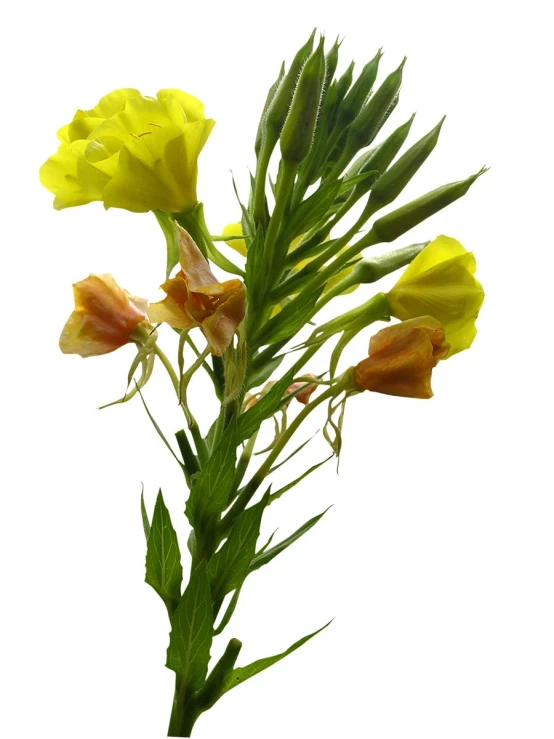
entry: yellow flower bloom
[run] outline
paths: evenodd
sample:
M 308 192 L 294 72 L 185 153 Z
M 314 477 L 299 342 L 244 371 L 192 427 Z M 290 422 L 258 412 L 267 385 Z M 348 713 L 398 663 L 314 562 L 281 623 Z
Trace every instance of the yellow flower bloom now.
M 181 271 L 173 278 L 168 279 L 161 287 L 167 295 L 165 299 L 149 306 L 148 313 L 150 320 L 155 323 L 164 322 L 175 328 L 187 330 L 195 326 L 201 326 L 205 335 L 212 353 L 221 356 L 230 344 L 236 329 L 245 316 L 245 288 L 242 280 L 234 279 L 220 283 L 211 271 L 208 263 L 191 237 L 185 229 L 177 225 L 180 247 L 180 257 Z
M 474 276 L 476 264 L 473 254 L 469 252 L 455 239 L 444 236 L 439 236 L 424 248 L 405 271 L 399 281 L 388 294 L 391 315 L 402 320 L 424 315 L 430 315 L 437 319 L 444 328 L 450 348 L 449 356 L 470 347 L 476 335 L 475 323 L 484 299 L 484 290 Z
M 427 399 L 432 397 L 431 380 L 432 369 L 436 366 L 439 360 L 445 358 L 450 346 L 446 343 L 444 330 L 437 320 L 429 316 L 422 316 L 387 327 L 371 337 L 368 357 L 360 362 L 354 369 L 354 381 L 360 389 L 398 396 Z
M 235 239 L 237 238 L 224 242 L 236 251 L 242 256 L 246 257 L 247 252 L 246 247 L 246 243 L 244 239 Z M 222 234 L 224 236 L 242 236 L 243 234 L 242 224 L 239 222 L 237 223 L 229 224 L 224 227 Z
M 155 210 L 170 212 L 186 212 L 196 204 L 197 159 L 214 125 L 214 120 L 205 119 L 203 105 L 198 99 L 179 90 L 169 89 L 159 91 L 156 98 L 142 96 L 137 89 L 119 89 L 104 97 L 92 110 L 78 110 L 72 122 L 59 130 L 60 148 L 40 169 L 41 183 L 55 195 L 54 208 L 59 209 L 102 200 L 106 208 L 117 207 L 136 212 Z
M 73 285 L 75 309 L 63 329 L 59 343 L 62 352 L 68 354 L 78 354 L 83 357 L 106 354 L 134 340 L 133 333 L 140 323 L 147 320 L 146 310 L 147 306 L 146 300 L 131 296 L 117 284 L 111 275 L 93 275 Z

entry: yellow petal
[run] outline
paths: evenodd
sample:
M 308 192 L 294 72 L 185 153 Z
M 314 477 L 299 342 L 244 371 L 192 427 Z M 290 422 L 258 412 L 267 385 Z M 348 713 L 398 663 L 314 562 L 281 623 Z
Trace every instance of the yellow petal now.
M 201 120 L 205 118 L 204 111 L 204 105 L 199 99 L 194 96 L 177 89 L 163 89 L 158 92 L 157 96 L 161 103 L 165 103 L 172 98 L 178 102 L 185 115 L 188 122 L 193 122 Z
M 127 102 L 132 99 L 141 96 L 140 92 L 132 88 L 121 88 L 113 91 L 102 98 L 95 107 L 86 112 L 89 116 L 94 117 L 102 118 L 106 119 L 123 111 Z
M 240 222 L 226 225 L 223 230 L 222 235 L 225 236 L 242 236 L 243 234 L 242 224 Z M 243 256 L 247 256 L 246 243 L 244 239 L 232 239 L 232 240 L 224 242 L 230 247 Z
M 79 140 L 67 145 L 62 145 L 57 152 L 44 163 L 40 170 L 40 179 L 42 184 L 55 195 L 54 207 L 59 210 L 65 208 L 85 204 L 102 198 L 102 191 L 99 183 L 93 175 L 84 181 L 81 178 L 80 168 L 87 142 Z
M 214 124 L 211 120 L 189 123 L 180 126 L 174 125 L 159 129 L 150 134 L 128 141 L 120 151 L 118 167 L 113 177 L 104 190 L 104 199 L 105 207 L 119 207 L 135 212 L 145 212 L 149 210 L 161 210 L 167 212 L 180 212 L 190 210 L 196 203 L 197 158 Z

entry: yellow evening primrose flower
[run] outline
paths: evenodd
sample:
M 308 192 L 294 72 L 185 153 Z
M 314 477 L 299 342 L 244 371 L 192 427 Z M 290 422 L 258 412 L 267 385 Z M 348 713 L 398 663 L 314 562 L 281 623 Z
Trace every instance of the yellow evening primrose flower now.
M 78 110 L 71 123 L 61 128 L 58 133 L 61 144 L 57 152 L 41 167 L 40 178 L 43 185 L 55 195 L 54 206 L 56 210 L 102 200 L 106 208 L 117 207 L 136 212 L 159 210 L 172 213 L 189 211 L 197 202 L 196 187 L 199 155 L 214 125 L 214 120 L 204 118 L 204 105 L 193 96 L 176 89 L 159 90 L 156 98 L 142 96 L 137 89 L 118 89 L 106 96 L 91 110 Z
M 407 268 L 400 279 L 388 294 L 388 299 L 391 315 L 401 320 L 405 320 L 425 315 L 435 317 L 444 328 L 450 348 L 448 357 L 470 347 L 476 335 L 475 323 L 484 299 L 484 289 L 474 276 L 476 264 L 473 254 L 469 252 L 455 239 L 441 235 L 426 246 Z

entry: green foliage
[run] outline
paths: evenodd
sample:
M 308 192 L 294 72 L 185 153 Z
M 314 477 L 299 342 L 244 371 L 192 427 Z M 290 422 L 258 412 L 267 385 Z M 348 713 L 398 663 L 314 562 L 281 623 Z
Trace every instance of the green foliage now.
M 275 664 L 298 649 L 315 636 L 325 629 L 332 622 L 328 622 L 327 624 L 318 630 L 304 637 L 296 642 L 283 652 L 277 655 L 271 657 L 260 659 L 247 666 L 234 669 L 228 676 L 222 688 L 221 695 Z
M 230 494 L 232 489 L 236 464 L 236 451 L 239 441 L 237 434 L 237 424 L 236 417 L 234 416 L 202 469 L 193 479 L 190 495 L 186 505 L 186 515 L 193 527 L 205 521 L 215 514 L 219 514 L 227 507 Z
M 180 692 L 185 696 L 201 688 L 206 678 L 213 636 L 213 622 L 210 587 L 206 565 L 202 560 L 192 573 L 191 578 L 172 619 L 172 627 L 167 655 L 167 667 L 176 673 Z
M 262 516 L 268 501 L 267 493 L 260 502 L 243 511 L 234 523 L 228 538 L 221 548 L 212 558 L 209 564 L 208 569 L 214 603 L 218 603 L 227 593 L 240 588 L 249 571 L 255 555 L 256 542 L 259 536 Z
M 163 600 L 171 617 L 175 611 L 181 596 L 182 571 L 180 551 L 177 536 L 172 524 L 169 512 L 164 503 L 161 489 L 158 494 L 147 542 L 146 569 L 146 582 L 153 587 Z

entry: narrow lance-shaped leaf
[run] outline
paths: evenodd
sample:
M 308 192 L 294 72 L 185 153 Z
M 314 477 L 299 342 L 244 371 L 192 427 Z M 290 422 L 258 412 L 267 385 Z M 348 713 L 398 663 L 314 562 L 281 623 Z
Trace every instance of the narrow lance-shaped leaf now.
M 146 509 L 144 498 L 144 485 L 141 494 L 141 515 L 145 537 L 147 542 L 149 537 L 151 527 L 150 523 Z
M 272 388 L 269 393 L 262 398 L 251 408 L 240 415 L 238 426 L 238 444 L 250 438 L 255 431 L 259 428 L 262 422 L 276 413 L 282 405 L 285 392 L 291 383 L 294 377 L 294 368 L 291 368 Z
M 330 460 L 335 455 L 331 454 L 330 456 L 320 462 L 313 465 L 301 475 L 290 482 L 270 495 L 269 504 L 270 504 L 279 498 L 298 484 L 309 475 Z
M 258 660 L 247 666 L 234 669 L 227 678 L 222 688 L 221 695 L 244 682 L 248 679 L 268 668 L 280 661 L 303 645 L 326 628 L 332 622 L 328 622 L 325 626 L 309 635 L 304 637 L 296 642 L 284 652 L 274 656 Z
M 291 535 L 271 548 L 267 549 L 254 558 L 250 566 L 250 572 L 254 571 L 267 564 L 279 554 L 300 538 L 316 524 L 325 514 L 330 509 L 328 508 L 320 514 L 314 517 L 308 521 Z
M 215 514 L 222 512 L 227 506 L 230 493 L 232 489 L 236 463 L 236 449 L 238 445 L 236 416 L 233 416 L 220 441 L 199 474 L 194 476 L 190 495 L 186 505 L 186 515 L 193 526 Z
M 215 604 L 228 593 L 241 587 L 249 571 L 251 563 L 255 556 L 256 543 L 259 536 L 261 520 L 268 498 L 267 493 L 260 502 L 242 512 L 232 527 L 229 537 L 222 547 L 212 558 L 209 563 L 208 572 L 211 584 L 212 597 Z
M 157 498 L 150 530 L 147 541 L 146 570 L 146 582 L 153 587 L 164 601 L 171 617 L 177 607 L 181 594 L 182 570 L 179 546 L 177 536 L 171 522 L 169 512 L 164 503 L 161 491 L 159 491 Z
M 213 635 L 213 620 L 210 587 L 205 561 L 201 561 L 193 572 L 190 580 L 172 620 L 172 627 L 167 655 L 167 667 L 176 673 L 182 693 L 185 696 L 201 688 L 206 678 Z
M 301 293 L 283 307 L 280 312 L 266 323 L 255 338 L 258 345 L 271 344 L 294 336 L 308 321 L 313 311 L 315 305 L 324 287 L 320 285 L 317 289 Z

